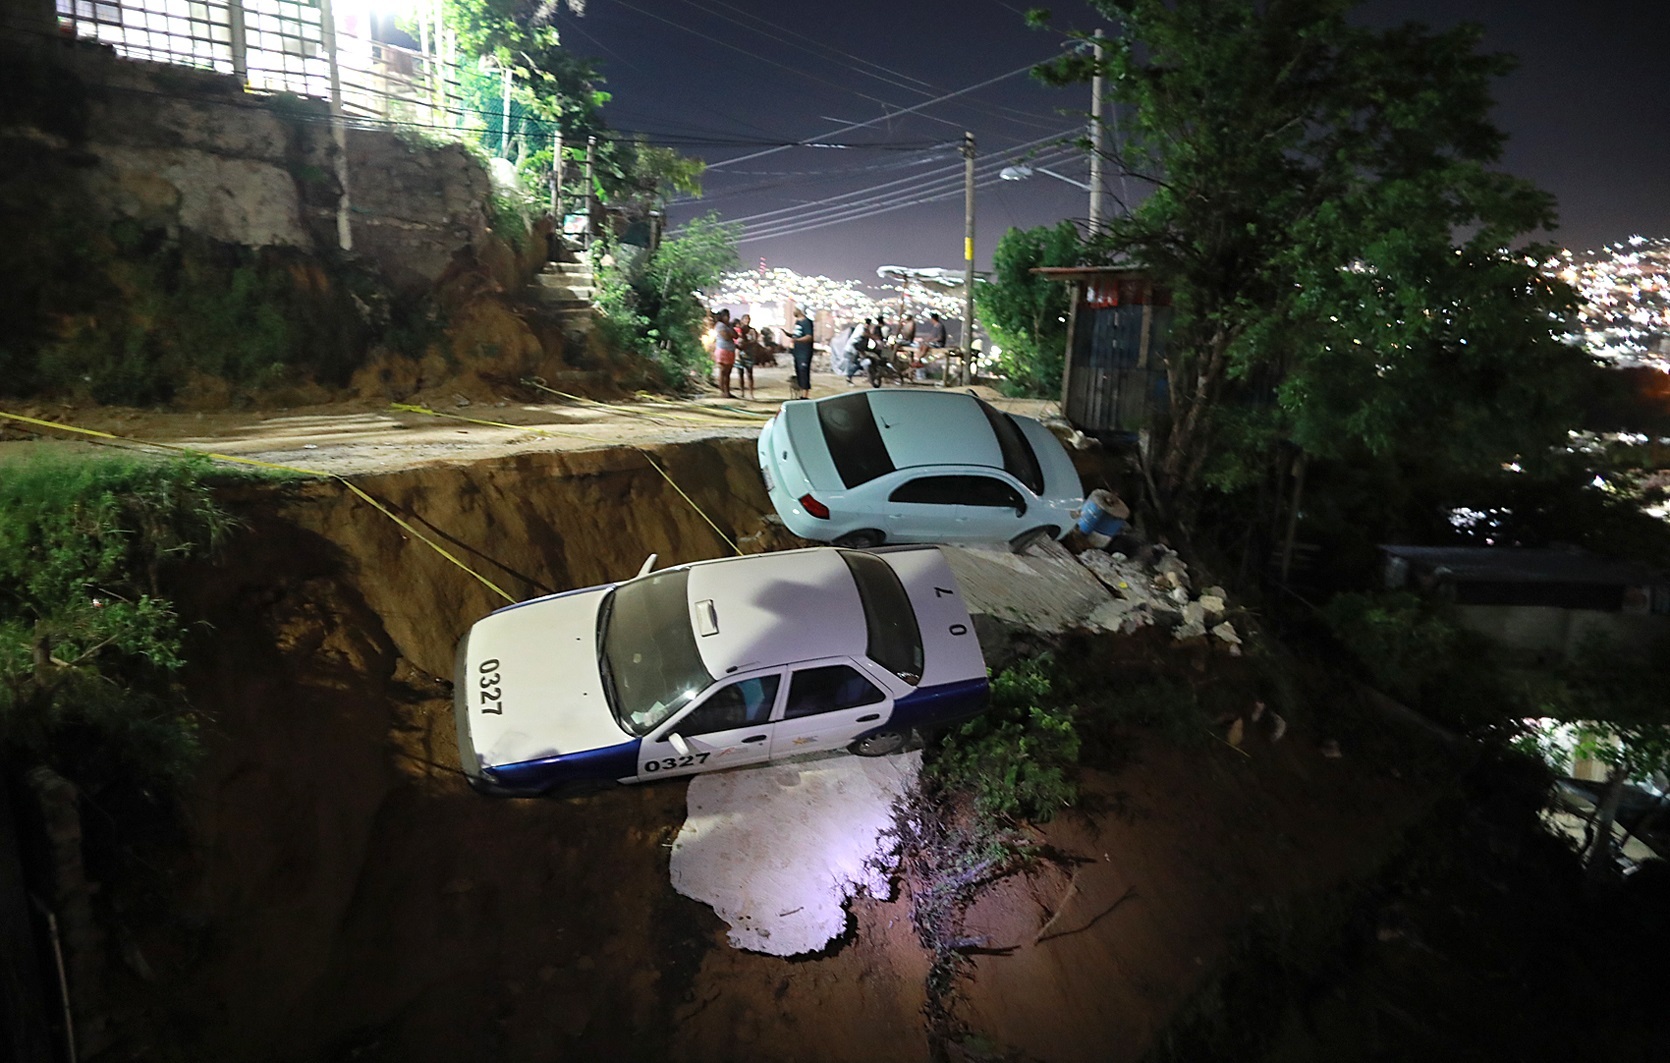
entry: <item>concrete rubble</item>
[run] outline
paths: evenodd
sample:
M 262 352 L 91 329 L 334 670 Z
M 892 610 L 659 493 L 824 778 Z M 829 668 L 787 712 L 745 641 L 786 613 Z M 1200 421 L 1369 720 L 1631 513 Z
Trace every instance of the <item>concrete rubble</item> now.
M 1089 616 L 1107 601 L 1108 594 L 1091 573 L 1075 562 L 1071 553 L 1058 542 L 1045 542 L 1031 547 L 1025 554 L 1016 554 L 1002 546 L 958 546 L 941 548 L 954 572 L 971 613 L 1013 623 L 1037 632 L 1057 634 L 1087 625 Z
M 1242 642 L 1232 623 L 1224 618 L 1228 606 L 1224 590 L 1217 586 L 1206 587 L 1197 597 L 1191 589 L 1186 562 L 1165 547 L 1153 547 L 1154 559 L 1149 564 L 1121 553 L 1088 550 L 1078 556 L 1079 563 L 1098 578 L 1114 597 L 1096 607 L 1087 619 L 1087 627 L 1128 634 L 1144 626 L 1157 624 L 1170 628 L 1176 640 L 1212 635 L 1236 648 Z
M 892 866 L 891 848 L 881 833 L 892 824 L 892 802 L 914 784 L 922 760 L 919 752 L 870 759 L 843 753 L 792 759 L 763 767 L 695 776 L 688 787 L 688 818 L 674 841 L 671 856 L 671 881 L 677 892 L 709 905 L 731 928 L 727 939 L 735 948 L 782 957 L 820 951 L 845 930 L 845 905 L 859 890 L 885 895 Z

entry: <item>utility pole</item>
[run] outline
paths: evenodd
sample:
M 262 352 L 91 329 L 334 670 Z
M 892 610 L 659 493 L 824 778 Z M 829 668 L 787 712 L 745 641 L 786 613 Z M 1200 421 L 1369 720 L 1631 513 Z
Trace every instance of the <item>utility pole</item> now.
M 512 101 L 513 75 L 510 67 L 507 63 L 503 68 L 503 82 L 502 103 L 503 107 L 501 149 L 501 157 L 509 159 L 510 153 L 511 105 Z
M 595 240 L 597 227 L 599 222 L 598 215 L 595 178 L 596 150 L 596 135 L 588 135 L 585 163 L 585 180 L 586 184 L 585 199 L 587 216 L 586 237 L 586 245 L 588 250 Z
M 563 226 L 562 184 L 563 180 L 563 140 L 560 125 L 554 130 L 552 145 L 553 155 L 550 176 L 550 209 L 560 237 Z
M 339 250 L 352 251 L 351 206 L 349 188 L 349 171 L 347 133 L 343 110 L 340 71 L 338 63 L 335 16 L 330 0 L 319 0 L 322 47 L 327 57 L 330 124 L 334 148 L 334 168 L 339 187 L 336 219 Z
M 1094 34 L 1093 56 L 1095 65 L 1092 83 L 1092 100 L 1090 130 L 1091 155 L 1090 159 L 1088 235 L 1094 237 L 1100 231 L 1103 214 L 1103 132 L 1102 120 L 1104 91 L 1102 30 L 1098 28 Z
M 975 167 L 976 147 L 974 134 L 965 131 L 962 152 L 965 162 L 965 292 L 962 346 L 964 351 L 960 375 L 963 383 L 967 383 L 970 364 L 973 355 L 975 262 L 974 257 L 975 231 Z M 949 385 L 949 365 L 945 384 Z

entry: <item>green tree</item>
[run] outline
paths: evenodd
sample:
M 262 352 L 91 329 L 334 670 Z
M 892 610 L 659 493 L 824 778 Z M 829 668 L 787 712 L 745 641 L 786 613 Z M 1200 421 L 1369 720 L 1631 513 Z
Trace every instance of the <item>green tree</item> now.
M 1033 274 L 1033 268 L 1078 265 L 1082 255 L 1080 235 L 1071 221 L 1063 221 L 1054 226 L 1008 230 L 994 248 L 992 273 L 988 283 L 976 287 L 975 296 L 979 316 L 1002 350 L 999 361 L 1011 394 L 1053 397 L 1059 393 L 1064 363 L 1069 297 L 1068 285 Z
M 603 80 L 593 61 L 563 47 L 556 19 L 561 10 L 583 14 L 583 4 L 531 3 L 520 0 L 444 0 L 443 19 L 456 36 L 460 53 L 470 61 L 459 71 L 466 107 L 482 116 L 481 147 L 527 161 L 537 155 L 542 163 L 537 180 L 541 185 L 550 164 L 549 137 L 557 129 L 575 154 L 581 152 L 588 136 L 599 136 L 599 157 L 612 160 L 619 147 L 608 135 L 602 109 L 610 96 L 599 87 Z M 515 149 L 504 143 L 503 73 L 512 74 L 512 93 L 509 123 Z M 538 134 L 533 143 L 528 143 L 528 131 Z
M 542 190 L 552 162 L 550 135 L 557 129 L 562 133 L 570 173 L 576 173 L 584 160 L 587 137 L 596 137 L 595 193 L 605 202 L 646 211 L 657 207 L 673 192 L 699 196 L 703 164 L 673 151 L 610 133 L 603 111 L 610 95 L 600 87 L 605 82 L 595 63 L 562 45 L 556 17 L 563 11 L 583 16 L 583 2 L 528 2 L 524 0 L 445 0 L 445 23 L 457 33 L 460 51 L 477 62 L 460 73 L 467 106 L 487 119 L 479 133 L 482 147 L 517 159 L 526 185 Z M 514 148 L 504 143 L 502 76 L 507 69 L 513 75 L 510 127 Z
M 1113 169 L 1146 182 L 1149 194 L 1129 214 L 1108 221 L 1103 249 L 1133 257 L 1173 291 L 1176 311 L 1166 356 L 1168 398 L 1152 434 L 1147 463 L 1161 517 L 1188 536 L 1207 502 L 1252 494 L 1295 450 L 1341 477 L 1445 476 L 1513 459 L 1534 461 L 1572 422 L 1563 400 L 1587 363 L 1561 339 L 1576 297 L 1536 269 L 1537 247 L 1515 245 L 1555 222 L 1552 199 L 1528 183 L 1493 170 L 1504 138 L 1489 120 L 1491 80 L 1512 68 L 1509 57 L 1479 54 L 1477 26 L 1436 33 L 1414 25 L 1378 31 L 1348 24 L 1349 0 L 1096 0 L 1123 29 L 1104 51 L 1110 95 L 1125 117 Z M 1094 59 L 1080 53 L 1043 71 L 1056 82 L 1088 79 Z M 1393 509 L 1383 506 L 1357 519 L 1384 520 Z
M 707 313 L 700 292 L 717 284 L 725 272 L 738 264 L 736 245 L 740 233 L 739 226 L 724 224 L 711 214 L 695 219 L 662 240 L 654 251 L 645 253 L 622 247 L 611 248 L 613 263 L 602 267 L 599 273 L 599 303 L 604 312 L 605 328 L 616 344 L 658 362 L 671 383 L 679 381 L 705 367 L 706 352 L 702 345 Z
M 1670 770 L 1670 723 L 1666 719 L 1663 694 L 1670 676 L 1670 646 L 1660 645 L 1643 654 L 1597 636 L 1582 644 L 1578 653 L 1547 675 L 1536 677 L 1534 688 L 1538 714 L 1572 724 L 1577 740 L 1576 756 L 1592 758 L 1608 766 L 1608 774 L 1593 821 L 1584 856 L 1591 878 L 1603 877 L 1613 866 L 1616 849 L 1613 827 L 1626 783 Z

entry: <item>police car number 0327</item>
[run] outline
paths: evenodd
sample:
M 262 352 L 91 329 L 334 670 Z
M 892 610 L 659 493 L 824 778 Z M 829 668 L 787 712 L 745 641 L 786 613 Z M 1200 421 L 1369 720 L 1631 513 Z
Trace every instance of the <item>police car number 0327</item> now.
M 646 774 L 664 770 L 674 770 L 678 768 L 685 768 L 706 763 L 710 755 L 710 752 L 698 752 L 688 755 L 648 760 L 644 762 L 643 770 Z
M 480 701 L 480 711 L 485 714 L 502 714 L 503 710 L 500 668 L 500 661 L 495 658 L 482 661 L 478 668 L 478 689 Z

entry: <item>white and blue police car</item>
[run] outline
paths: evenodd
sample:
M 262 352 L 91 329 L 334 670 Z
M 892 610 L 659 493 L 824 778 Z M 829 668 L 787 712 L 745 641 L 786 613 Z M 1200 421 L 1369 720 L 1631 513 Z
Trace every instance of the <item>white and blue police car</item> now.
M 757 764 L 813 751 L 846 749 L 863 756 L 902 750 L 910 739 L 981 712 L 989 696 L 986 667 L 964 599 L 944 557 L 934 547 L 903 547 L 874 551 L 816 548 L 692 563 L 652 573 L 653 556 L 637 578 L 543 597 L 497 610 L 474 624 L 457 648 L 454 696 L 456 725 L 463 770 L 477 790 L 498 795 L 535 796 Z

